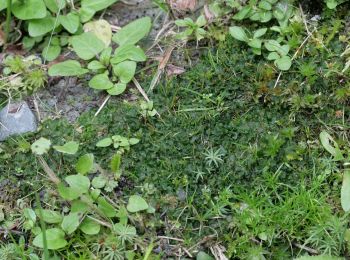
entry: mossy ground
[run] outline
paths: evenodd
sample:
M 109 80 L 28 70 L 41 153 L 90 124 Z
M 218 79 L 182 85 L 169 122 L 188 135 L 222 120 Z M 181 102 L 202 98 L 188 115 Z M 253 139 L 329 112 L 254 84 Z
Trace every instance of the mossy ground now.
M 123 156 L 122 178 L 114 193 L 121 199 L 129 194 L 139 193 L 157 209 L 154 216 L 144 218 L 138 226 L 139 235 L 146 239 L 158 241 L 157 236 L 181 238 L 183 242 L 173 241 L 169 244 L 179 244 L 186 248 L 208 248 L 219 243 L 225 248 L 227 257 L 241 259 L 285 259 L 312 252 L 336 255 L 347 255 L 347 242 L 345 238 L 348 220 L 340 206 L 341 165 L 333 161 L 319 143 L 319 132 L 325 129 L 335 137 L 343 149 L 348 149 L 347 137 L 349 113 L 347 97 L 337 95 L 340 89 L 348 89 L 350 85 L 334 72 L 327 77 L 329 58 L 325 52 L 310 44 L 304 49 L 305 58 L 299 58 L 289 72 L 283 74 L 280 83 L 274 88 L 278 73 L 270 65 L 246 51 L 236 42 L 229 39 L 225 43 L 206 52 L 199 63 L 179 78 L 168 79 L 159 84 L 151 97 L 160 117 L 142 118 L 138 102 L 125 102 L 120 99 L 111 101 L 98 116 L 94 118 L 94 111 L 85 114 L 73 125 L 63 120 L 45 121 L 37 134 L 11 140 L 1 146 L 1 179 L 9 179 L 21 192 L 11 196 L 11 200 L 22 198 L 47 183 L 40 165 L 29 151 L 28 146 L 36 137 L 42 136 L 61 144 L 70 140 L 79 141 L 81 147 L 80 154 L 92 151 L 101 163 L 106 165 L 114 153 L 113 148 L 96 148 L 95 143 L 107 135 L 119 134 L 129 137 L 137 137 L 142 140 Z M 75 158 L 53 154 L 45 158 L 58 175 L 73 171 Z M 159 244 L 159 250 L 163 256 L 173 253 L 173 247 Z M 151 77 L 144 75 L 143 87 L 149 85 Z

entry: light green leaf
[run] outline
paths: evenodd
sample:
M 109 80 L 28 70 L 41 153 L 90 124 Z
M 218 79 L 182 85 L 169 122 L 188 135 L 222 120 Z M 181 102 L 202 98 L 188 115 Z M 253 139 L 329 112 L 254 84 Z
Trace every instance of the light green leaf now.
M 46 232 L 47 245 L 48 249 L 52 250 L 56 250 L 64 247 L 67 245 L 67 241 L 64 238 L 65 234 L 61 229 L 55 228 L 51 228 L 53 229 L 47 229 Z M 43 239 L 43 234 L 41 233 L 35 237 L 33 241 L 33 245 L 40 248 L 44 248 Z
M 88 69 L 93 70 L 98 70 L 107 68 L 100 62 L 95 60 L 91 61 L 88 65 Z
M 97 189 L 101 189 L 102 188 L 106 185 L 107 181 L 107 180 L 103 175 L 99 175 L 99 176 L 93 178 L 92 182 L 92 186 Z
M 51 145 L 51 141 L 45 138 L 42 137 L 36 141 L 31 145 L 31 149 L 33 153 L 38 155 L 42 155 L 48 151 L 50 149 Z
M 340 150 L 338 145 L 332 137 L 326 131 L 322 131 L 320 134 L 320 140 L 323 147 L 333 156 L 335 161 L 343 160 L 344 158 L 342 153 Z M 331 141 L 333 143 L 333 147 L 331 143 Z
M 196 260 L 213 260 L 215 259 L 206 253 L 202 251 L 198 252 L 198 253 L 196 257 Z
M 54 29 L 55 25 L 55 18 L 51 17 L 44 17 L 46 18 L 31 20 L 29 21 L 28 30 L 29 34 L 31 37 L 35 37 L 42 36 L 50 32 Z M 60 24 L 56 24 L 57 27 Z
M 276 52 L 273 52 L 269 53 L 269 54 L 267 58 L 269 60 L 275 60 L 280 58 L 279 54 Z
M 326 0 L 327 7 L 330 9 L 335 9 L 336 8 L 338 4 L 337 0 Z
M 80 200 L 75 200 L 71 202 L 71 213 L 84 213 L 88 211 L 89 210 L 89 206 L 84 202 Z
M 27 0 L 25 1 L 17 1 L 13 2 L 12 7 L 12 11 L 15 17 L 16 17 L 21 20 L 41 19 L 45 17 L 47 13 L 46 7 L 44 2 L 42 1 L 44 0 Z M 3 1 L 5 0 L 0 0 Z
M 93 220 L 87 217 L 85 217 L 85 218 L 81 224 L 79 228 L 82 232 L 88 235 L 95 235 L 99 233 L 100 229 L 100 224 Z
M 89 71 L 88 70 L 81 67 L 81 65 L 78 61 L 72 60 L 68 60 L 63 62 L 55 64 L 49 68 L 48 74 L 52 77 L 55 76 L 77 76 L 85 74 Z
M 233 16 L 233 19 L 241 21 L 242 20 L 248 17 L 248 16 L 252 9 L 248 4 L 247 6 L 243 7 L 240 11 Z
M 200 15 L 197 19 L 196 21 L 196 25 L 199 27 L 202 27 L 207 24 L 207 21 L 204 15 Z
M 264 35 L 267 31 L 267 28 L 263 28 L 256 30 L 253 35 L 253 38 L 259 38 Z
M 275 64 L 280 70 L 285 71 L 289 70 L 292 64 L 292 62 L 289 56 L 284 56 L 280 58 L 275 60 Z
M 51 46 L 47 46 L 43 49 L 42 54 L 43 58 L 48 61 L 52 61 L 54 60 L 60 55 L 61 51 L 61 47 L 58 45 L 49 45 Z
M 0 1 L 0 11 L 2 11 L 2 10 L 7 8 L 7 2 L 5 1 Z
M 281 46 L 277 41 L 273 40 L 269 40 L 265 42 L 265 47 L 267 50 L 272 52 L 273 51 L 278 51 L 281 47 Z
M 89 82 L 89 86 L 94 89 L 100 90 L 104 90 L 112 88 L 114 86 L 107 75 L 103 73 L 104 74 L 99 74 L 94 76 Z
M 134 145 L 138 143 L 139 143 L 140 140 L 136 138 L 130 138 L 129 141 L 130 145 Z
M 260 6 L 258 7 L 265 10 L 269 10 L 268 11 L 272 9 L 272 5 L 267 1 L 263 0 L 261 1 L 260 1 L 258 6 Z
M 113 36 L 113 41 L 120 45 L 120 46 L 125 45 L 131 45 L 136 43 L 143 38 L 148 34 L 150 30 L 152 25 L 150 17 L 144 17 L 139 19 L 138 19 L 126 25 Z
M 116 0 L 82 0 L 81 3 L 82 8 L 86 8 L 94 10 L 96 12 L 104 9 L 108 7 L 118 1 Z
M 97 200 L 99 210 L 101 210 L 106 216 L 107 217 L 114 217 L 116 216 L 116 212 L 115 208 L 102 197 L 99 197 Z
M 124 83 L 116 83 L 118 84 L 114 84 L 114 86 L 110 89 L 107 90 L 108 94 L 113 95 L 119 95 L 123 93 L 126 89 L 127 85 Z
M 77 172 L 84 175 L 92 171 L 94 167 L 94 155 L 90 153 L 88 154 L 86 154 L 80 157 L 75 167 Z
M 111 44 L 112 35 L 112 31 L 111 26 L 106 20 L 101 19 L 99 20 L 87 23 L 84 26 L 84 31 L 87 32 L 91 32 L 95 34 L 95 36 L 103 42 L 104 42 L 106 48 L 107 47 Z
M 79 16 L 76 14 L 71 12 L 67 15 L 64 16 L 64 15 L 59 16 L 59 20 L 61 24 L 69 33 L 73 34 L 76 32 L 77 32 L 80 22 L 79 20 Z
M 79 148 L 79 144 L 77 142 L 73 141 L 69 141 L 62 146 L 53 146 L 54 149 L 59 152 L 67 154 L 73 155 L 77 152 Z
M 59 183 L 57 188 L 60 195 L 63 199 L 71 201 L 72 200 L 74 200 L 78 198 L 82 195 L 80 191 L 76 189 L 70 187 L 66 187 L 64 184 L 60 183 Z
M 136 195 L 132 195 L 129 199 L 127 206 L 127 210 L 132 213 L 133 213 L 145 210 L 148 208 L 148 205 L 146 201 L 140 196 Z
M 263 23 L 269 22 L 272 18 L 272 12 L 270 11 L 265 11 L 260 13 L 259 12 L 260 20 Z
M 105 47 L 105 46 L 104 42 L 97 38 L 97 37 L 94 33 L 90 32 L 87 32 L 80 35 L 72 37 L 71 42 L 72 45 L 74 50 L 79 57 L 84 60 L 88 60 L 91 59 L 99 54 Z
M 81 7 L 83 8 L 80 8 L 78 12 L 80 19 L 82 23 L 85 23 L 92 19 L 95 14 L 95 11 L 93 9 L 85 7 L 86 8 Z
M 105 138 L 99 141 L 96 145 L 98 147 L 106 147 L 110 146 L 113 142 L 111 138 L 109 137 L 107 138 Z
M 43 221 L 50 224 L 60 223 L 62 221 L 62 217 L 60 213 L 59 212 L 45 209 L 43 209 L 42 212 Z M 37 215 L 41 216 L 38 214 L 37 214 Z
M 81 194 L 87 193 L 89 189 L 90 185 L 90 181 L 89 178 L 80 174 L 76 174 L 78 175 L 71 175 L 66 177 L 65 179 L 71 188 L 77 191 Z
M 248 45 L 253 48 L 257 49 L 261 49 L 261 47 L 262 41 L 260 39 L 252 38 L 254 39 L 250 39 L 248 42 Z
M 350 210 L 350 170 L 346 169 L 344 172 L 342 185 L 341 192 L 341 205 L 344 211 L 347 212 Z
M 127 44 L 119 47 L 115 50 L 114 56 L 111 60 L 112 65 L 113 64 L 117 64 L 123 61 L 127 60 L 131 60 L 140 62 L 145 61 L 147 57 L 146 56 L 144 52 L 140 47 L 135 47 L 137 46 Z
M 136 68 L 136 62 L 132 61 L 125 61 L 113 66 L 113 71 L 115 75 L 119 77 L 119 78 L 122 83 L 126 83 L 130 82 L 133 78 L 135 74 Z
M 243 28 L 241 27 L 235 26 L 233 26 L 229 28 L 229 33 L 230 31 L 231 36 L 240 41 L 248 42 L 248 38 Z
M 78 227 L 80 223 L 79 222 L 79 213 L 70 213 L 70 214 L 66 216 L 65 215 L 61 224 L 61 228 L 68 234 L 72 234 Z
M 111 166 L 110 166 L 113 173 L 118 173 L 120 170 L 121 161 L 121 157 L 120 153 L 116 153 L 112 158 L 111 162 Z
M 61 9 L 61 11 L 64 7 L 65 9 L 66 3 L 66 1 L 64 0 L 44 0 L 45 3 L 47 7 L 50 11 L 54 13 L 58 13 L 59 9 Z

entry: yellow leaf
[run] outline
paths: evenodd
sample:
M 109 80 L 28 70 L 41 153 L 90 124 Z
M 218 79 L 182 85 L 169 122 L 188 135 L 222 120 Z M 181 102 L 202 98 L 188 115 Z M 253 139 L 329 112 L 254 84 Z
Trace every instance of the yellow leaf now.
M 102 20 L 93 21 L 85 24 L 84 27 L 84 31 L 87 32 L 91 32 L 95 34 L 99 39 L 103 41 L 106 47 L 108 47 L 111 43 L 112 34 L 112 30 L 110 25 L 106 20 L 100 19 Z

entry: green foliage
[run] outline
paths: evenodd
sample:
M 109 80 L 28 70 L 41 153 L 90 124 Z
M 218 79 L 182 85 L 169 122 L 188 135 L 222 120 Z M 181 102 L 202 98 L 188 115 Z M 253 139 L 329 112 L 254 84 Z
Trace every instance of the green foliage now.
M 33 93 L 39 89 L 44 87 L 47 81 L 47 76 L 44 70 L 41 66 L 41 60 L 34 56 L 29 56 L 25 58 L 21 56 L 13 56 L 9 55 L 4 59 L 3 65 L 2 72 L 4 76 L 0 80 L 0 96 L 7 98 L 20 99 L 24 97 Z
M 71 42 L 74 50 L 81 59 L 86 60 L 97 58 L 89 62 L 87 69 L 83 69 L 78 61 L 67 61 L 53 65 L 49 70 L 49 76 L 68 76 L 85 74 L 89 69 L 92 74 L 95 74 L 89 82 L 90 87 L 97 90 L 106 90 L 109 95 L 120 95 L 126 90 L 127 84 L 133 79 L 136 72 L 136 62 L 146 61 L 146 57 L 142 49 L 134 45 L 147 35 L 151 28 L 151 21 L 149 17 L 145 17 L 134 21 L 125 26 L 112 37 L 113 41 L 119 44 L 112 55 L 112 48 L 105 45 L 103 41 L 95 34 L 91 32 L 84 33 L 80 35 L 72 37 Z

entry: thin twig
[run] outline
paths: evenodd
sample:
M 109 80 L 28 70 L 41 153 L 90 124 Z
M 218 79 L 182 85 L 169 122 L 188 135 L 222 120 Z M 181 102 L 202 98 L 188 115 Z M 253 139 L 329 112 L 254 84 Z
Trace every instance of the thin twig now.
M 139 82 L 135 79 L 137 78 L 133 78 L 132 80 L 138 90 L 147 102 L 150 102 L 150 100 L 148 96 L 144 90 L 143 89 Z
M 97 117 L 95 116 L 99 116 L 98 115 L 104 107 L 108 101 L 110 99 L 111 95 L 108 95 L 103 102 L 96 113 L 95 114 L 94 116 Z
M 174 241 L 184 242 L 184 240 L 179 238 L 170 237 L 166 236 L 156 236 L 161 239 L 176 240 Z
M 304 245 L 302 245 L 298 243 L 292 243 L 292 244 L 300 249 L 307 251 L 308 253 L 316 255 L 320 253 L 316 250 L 311 248 Z

